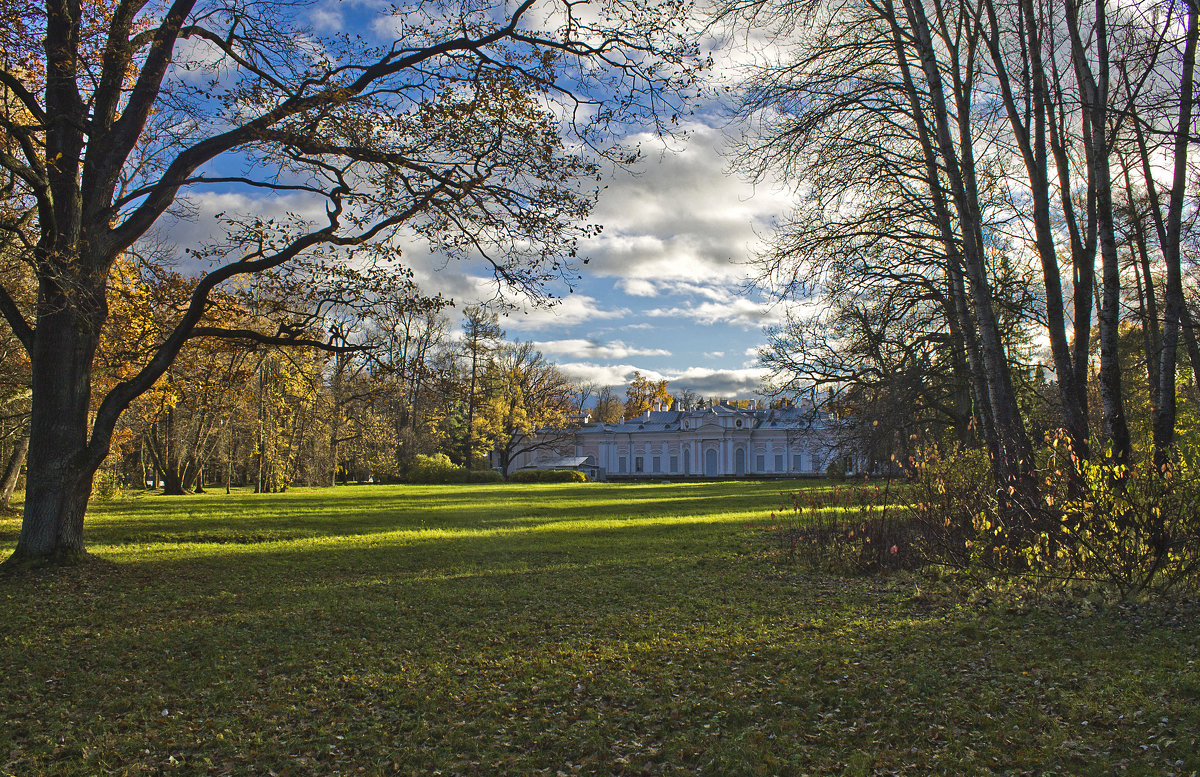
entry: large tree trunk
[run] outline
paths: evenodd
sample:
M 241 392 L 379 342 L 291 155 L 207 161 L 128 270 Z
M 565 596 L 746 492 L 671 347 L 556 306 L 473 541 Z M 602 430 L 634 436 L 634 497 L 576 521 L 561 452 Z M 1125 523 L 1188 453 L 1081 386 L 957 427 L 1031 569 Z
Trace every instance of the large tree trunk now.
M 908 99 L 912 118 L 917 128 L 925 166 L 930 198 L 945 251 L 949 293 L 953 301 L 952 307 L 947 312 L 952 332 L 957 328 L 960 332 L 969 371 L 971 393 L 974 401 L 975 413 L 987 450 L 992 453 L 998 450 L 995 416 L 983 367 L 982 354 L 966 290 L 960 239 L 953 226 L 947 192 L 941 182 L 934 137 L 937 131 L 926 123 L 918 91 L 915 86 L 900 27 L 890 5 L 888 18 L 892 25 L 892 41 Z M 990 455 L 994 479 L 1001 483 L 998 456 Z
M 185 485 L 178 471 L 168 466 L 161 471 L 161 475 L 164 485 L 163 495 L 180 496 L 186 493 Z
M 1042 23 L 1031 0 L 1024 0 L 1020 5 L 1025 24 L 1020 34 L 1025 36 L 1027 45 L 1021 50 L 1028 53 L 1028 71 L 1024 74 L 1029 90 L 1026 104 L 1019 105 L 1019 96 L 1014 93 L 1007 63 L 1001 45 L 1002 34 L 994 4 L 986 3 L 989 34 L 982 36 L 992 57 L 996 78 L 1014 140 L 1021 153 L 1029 182 L 1035 241 L 1043 272 L 1047 332 L 1062 404 L 1062 421 L 1076 453 L 1086 458 L 1088 454 L 1088 433 L 1086 392 L 1077 391 L 1077 381 L 1086 380 L 1086 373 L 1076 373 L 1066 329 L 1066 318 L 1060 268 L 1050 202 L 1050 146 L 1055 146 L 1053 121 L 1047 122 L 1050 100 L 1042 54 Z M 1077 265 L 1079 261 L 1078 240 L 1068 199 L 1064 218 L 1071 229 L 1073 254 Z
M 68 561 L 84 556 L 83 523 L 95 472 L 103 457 L 92 456 L 87 446 L 92 363 L 97 341 L 95 329 L 68 305 L 64 304 L 40 318 L 31 361 L 33 394 L 26 490 L 22 528 L 10 563 L 20 564 L 39 560 Z M 61 295 L 50 303 L 43 303 L 43 309 L 67 296 Z
M 6 469 L 0 489 L 0 507 L 8 508 L 17 483 L 19 479 L 20 472 L 26 460 L 29 446 L 29 436 L 26 432 L 18 440 Z

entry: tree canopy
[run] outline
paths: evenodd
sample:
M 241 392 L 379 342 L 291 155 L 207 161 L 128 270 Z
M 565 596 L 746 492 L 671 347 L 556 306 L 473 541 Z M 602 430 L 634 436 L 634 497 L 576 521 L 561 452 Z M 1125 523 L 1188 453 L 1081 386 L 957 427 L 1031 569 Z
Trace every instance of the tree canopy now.
M 694 78 L 695 55 L 679 5 L 606 0 L 597 3 L 416 0 L 391 6 L 376 26 L 392 36 L 381 44 L 347 33 L 323 36 L 304 26 L 297 5 L 242 0 L 90 3 L 66 0 L 19 4 L 5 0 L 0 151 L 4 182 L 0 219 L 6 265 L 0 309 L 31 362 L 32 409 L 25 514 L 16 559 L 71 557 L 83 552 L 83 517 L 94 473 L 108 453 L 121 412 L 165 374 L 188 341 L 200 336 L 343 348 L 338 326 L 313 329 L 312 311 L 287 310 L 261 328 L 229 328 L 214 315 L 214 293 L 225 284 L 271 271 L 290 274 L 312 290 L 326 322 L 356 303 L 334 268 L 396 263 L 398 233 L 414 233 L 447 256 L 483 258 L 503 283 L 538 297 L 545 282 L 569 272 L 576 241 L 597 229 L 585 221 L 592 202 L 589 184 L 612 135 L 636 126 L 662 127 L 663 107 Z M 109 289 L 119 260 L 144 254 L 167 218 L 185 214 L 196 193 L 234 189 L 294 199 L 306 207 L 270 218 L 250 213 L 221 213 L 222 235 L 208 244 L 183 247 L 185 264 L 200 271 L 188 295 L 174 306 L 159 336 L 125 366 L 121 380 L 93 396 L 95 357 L 109 319 Z

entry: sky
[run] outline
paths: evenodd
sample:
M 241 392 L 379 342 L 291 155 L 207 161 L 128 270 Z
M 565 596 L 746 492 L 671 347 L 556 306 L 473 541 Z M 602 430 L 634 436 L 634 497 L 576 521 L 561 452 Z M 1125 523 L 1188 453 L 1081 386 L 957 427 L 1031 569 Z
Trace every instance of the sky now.
M 727 170 L 729 163 L 720 153 L 725 142 L 721 128 L 694 122 L 677 150 L 653 153 L 633 172 L 621 171 L 607 180 L 592 219 L 605 227 L 599 236 L 580 245 L 580 256 L 589 259 L 573 292 L 552 308 L 512 314 L 503 322 L 510 336 L 532 341 L 573 377 L 606 385 L 624 385 L 635 369 L 655 379 L 667 378 L 673 390 L 689 389 L 705 396 L 750 397 L 758 386 L 763 371 L 755 366 L 757 348 L 765 342 L 763 327 L 777 320 L 780 311 L 747 287 L 749 257 L 788 202 L 783 192 L 755 188 Z M 651 147 L 657 140 L 642 138 Z
M 737 133 L 711 104 L 692 114 L 670 142 L 642 133 L 612 140 L 641 147 L 643 159 L 632 168 L 611 171 L 602 183 L 598 201 L 589 222 L 603 225 L 603 232 L 579 245 L 581 278 L 570 288 L 552 289 L 560 300 L 551 306 L 509 313 L 500 321 L 509 338 L 532 342 L 574 379 L 610 386 L 625 385 L 635 370 L 654 379 L 667 379 L 673 391 L 691 390 L 704 396 L 750 398 L 759 386 L 763 371 L 756 366 L 756 351 L 765 341 L 764 327 L 778 320 L 781 312 L 748 286 L 748 262 L 776 219 L 788 211 L 790 198 L 781 187 L 755 186 L 740 177 L 723 154 L 729 133 Z M 486 267 L 468 262 L 443 262 L 419 249 L 410 251 L 408 260 L 424 293 L 442 293 L 455 299 L 456 309 L 491 291 Z M 379 8 L 372 0 L 320 0 L 307 10 L 315 30 L 359 29 L 366 36 L 383 34 Z M 207 213 L 262 210 L 265 206 L 247 194 L 207 192 L 194 202 L 200 219 L 173 227 L 173 242 L 201 240 Z M 715 72 L 719 74 L 737 53 L 717 46 Z M 279 197 L 269 209 L 280 210 L 292 206 Z

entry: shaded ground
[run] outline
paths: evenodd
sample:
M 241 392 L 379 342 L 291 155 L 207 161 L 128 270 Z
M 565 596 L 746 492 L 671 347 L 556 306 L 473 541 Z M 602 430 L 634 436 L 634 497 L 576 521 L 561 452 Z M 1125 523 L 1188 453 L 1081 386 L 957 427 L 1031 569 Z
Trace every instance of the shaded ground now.
M 373 487 L 297 491 L 275 496 L 146 497 L 98 505 L 89 521 L 89 543 L 98 560 L 79 568 L 0 580 L 0 775 L 193 774 L 318 775 L 935 774 L 1188 775 L 1200 769 L 1200 628 L 1194 620 L 1133 608 L 975 606 L 920 590 L 916 577 L 839 580 L 783 565 L 755 527 L 779 502 L 780 483 Z M 12 549 L 19 523 L 0 516 L 0 550 Z

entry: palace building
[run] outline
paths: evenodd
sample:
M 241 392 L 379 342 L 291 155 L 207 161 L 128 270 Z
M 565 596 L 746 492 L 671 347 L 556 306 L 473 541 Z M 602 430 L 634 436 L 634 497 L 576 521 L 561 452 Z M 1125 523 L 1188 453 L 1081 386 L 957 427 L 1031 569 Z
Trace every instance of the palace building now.
M 809 408 L 751 409 L 719 404 L 699 409 L 682 411 L 657 410 L 617 423 L 584 423 L 570 434 L 562 434 L 562 444 L 518 455 L 510 465 L 510 471 L 525 469 L 580 469 L 596 480 L 747 477 L 789 477 L 822 475 L 836 457 L 845 473 L 856 472 L 858 461 L 836 450 L 833 416 Z

